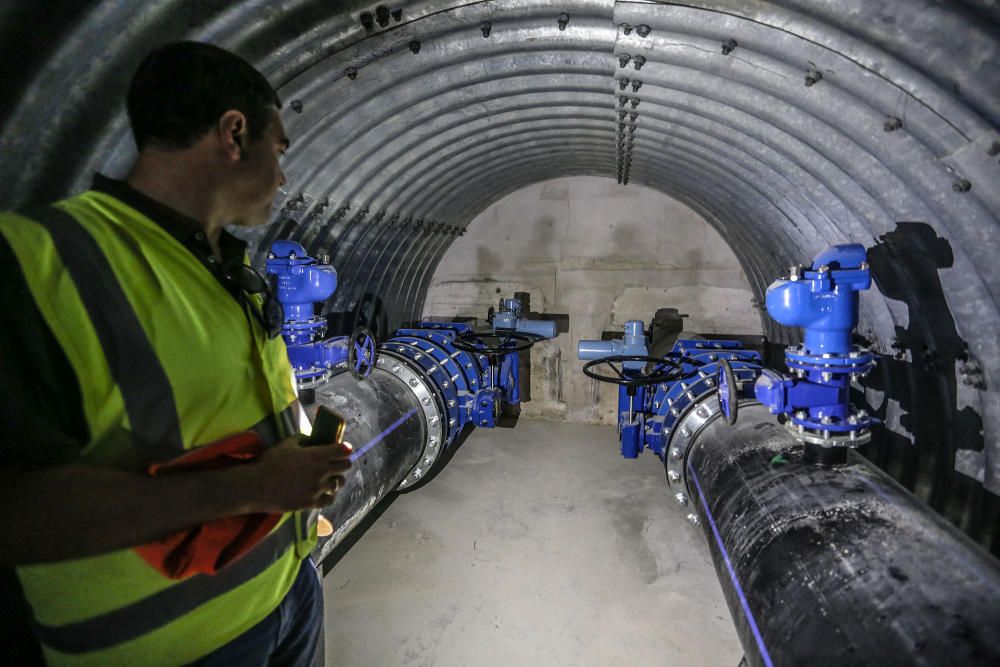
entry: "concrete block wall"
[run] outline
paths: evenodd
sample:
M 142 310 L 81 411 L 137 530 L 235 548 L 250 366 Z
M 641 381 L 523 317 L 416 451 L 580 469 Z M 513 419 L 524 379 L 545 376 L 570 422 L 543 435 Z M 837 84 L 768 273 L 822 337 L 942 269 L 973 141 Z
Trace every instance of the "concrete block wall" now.
M 596 383 L 583 376 L 575 353 L 578 339 L 599 338 L 604 330 L 619 331 L 627 319 L 649 320 L 657 308 L 674 307 L 689 315 L 684 329 L 698 333 L 761 334 L 761 326 L 750 288 L 732 250 L 702 218 L 681 203 L 658 192 L 637 185 L 621 186 L 609 179 L 594 177 L 569 177 L 534 184 L 496 202 L 471 222 L 467 234 L 456 240 L 437 269 L 425 302 L 424 317 L 484 316 L 488 307 L 518 291 L 529 292 L 533 311 L 568 314 L 570 324 L 569 333 L 532 348 L 532 401 L 522 406 L 524 415 L 579 422 L 615 423 L 615 387 Z

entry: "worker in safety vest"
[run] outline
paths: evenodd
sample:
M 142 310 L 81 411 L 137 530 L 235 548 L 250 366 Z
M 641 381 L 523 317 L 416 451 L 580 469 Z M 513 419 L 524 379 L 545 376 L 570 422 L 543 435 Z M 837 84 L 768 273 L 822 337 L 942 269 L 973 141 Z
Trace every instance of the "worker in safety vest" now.
M 227 225 L 255 226 L 267 222 L 277 189 L 285 182 L 278 160 L 289 146 L 279 114 L 280 100 L 262 75 L 240 57 L 210 45 L 182 42 L 156 49 L 141 63 L 128 90 L 127 109 L 138 151 L 137 160 L 124 181 L 96 176 L 91 190 L 57 203 L 0 215 L 0 387 L 0 506 L 4 511 L 0 542 L 0 565 L 7 569 L 47 663 L 61 665 L 310 665 L 320 650 L 322 603 L 320 580 L 308 557 L 316 542 L 315 509 L 329 504 L 345 479 L 351 448 L 345 443 L 301 447 L 294 380 L 280 332 L 282 314 L 266 280 L 248 265 L 245 244 L 223 229 Z

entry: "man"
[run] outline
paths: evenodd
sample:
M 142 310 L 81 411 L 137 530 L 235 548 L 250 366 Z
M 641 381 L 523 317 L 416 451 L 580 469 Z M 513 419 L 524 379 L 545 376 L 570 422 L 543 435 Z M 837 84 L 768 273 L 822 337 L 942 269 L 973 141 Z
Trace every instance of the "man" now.
M 124 182 L 96 176 L 91 190 L 53 206 L 0 215 L 0 301 L 4 306 L 0 331 L 0 384 L 4 391 L 0 453 L 0 506 L 5 512 L 0 538 L 0 567 L 14 567 L 47 662 L 54 664 L 308 665 L 318 651 L 323 603 L 318 578 L 308 558 L 317 538 L 308 510 L 330 504 L 349 466 L 350 445 L 300 446 L 294 426 L 294 383 L 266 282 L 246 265 L 245 245 L 222 228 L 229 224 L 250 226 L 266 223 L 277 188 L 285 182 L 278 158 L 288 148 L 276 94 L 260 73 L 237 56 L 210 45 L 182 42 L 156 49 L 138 68 L 128 92 L 127 109 L 140 155 Z M 245 554 L 216 572 L 173 579 L 163 574 L 134 548 L 220 518 L 256 514 L 282 514 L 279 525 Z M 150 476 L 149 468 L 250 429 L 271 446 L 254 462 L 216 469 Z

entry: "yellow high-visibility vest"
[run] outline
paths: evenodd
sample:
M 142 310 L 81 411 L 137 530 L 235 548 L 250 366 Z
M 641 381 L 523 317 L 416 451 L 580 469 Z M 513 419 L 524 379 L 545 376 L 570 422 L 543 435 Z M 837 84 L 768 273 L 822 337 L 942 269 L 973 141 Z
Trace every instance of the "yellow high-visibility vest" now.
M 79 383 L 90 439 L 80 456 L 82 463 L 141 472 L 152 462 L 169 460 L 191 449 L 254 427 L 271 442 L 292 434 L 287 418 L 295 399 L 294 378 L 281 337 L 271 340 L 193 254 L 154 221 L 110 195 L 91 190 L 55 205 L 70 216 L 0 214 L 0 229 L 18 260 L 38 309 L 65 353 Z M 62 562 L 16 568 L 49 664 L 75 665 L 174 665 L 190 662 L 226 644 L 266 617 L 283 599 L 317 540 L 307 512 L 286 514 L 276 528 L 248 554 L 217 574 L 174 580 L 164 577 L 131 549 Z

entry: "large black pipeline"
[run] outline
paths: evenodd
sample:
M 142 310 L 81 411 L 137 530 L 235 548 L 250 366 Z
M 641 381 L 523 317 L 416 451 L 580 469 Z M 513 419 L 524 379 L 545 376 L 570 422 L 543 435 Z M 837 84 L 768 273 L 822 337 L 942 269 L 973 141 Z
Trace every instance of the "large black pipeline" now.
M 688 491 L 710 545 L 718 575 L 750 665 L 1000 665 L 1000 563 L 861 456 L 852 453 L 845 465 L 826 468 L 804 462 L 802 445 L 761 405 L 743 405 L 736 426 L 715 418 L 697 435 L 686 462 Z
M 321 539 L 314 559 L 320 563 L 346 535 L 387 495 L 398 487 L 399 483 L 420 458 L 427 439 L 427 429 L 421 404 L 413 388 L 391 373 L 377 367 L 367 380 L 359 382 L 346 373 L 337 374 L 325 385 L 317 389 L 315 409 L 323 403 L 340 414 L 346 419 L 345 440 L 353 445 L 352 466 L 346 476 L 346 484 L 337 495 L 333 504 L 323 509 L 321 513 L 334 527 L 334 533 Z

